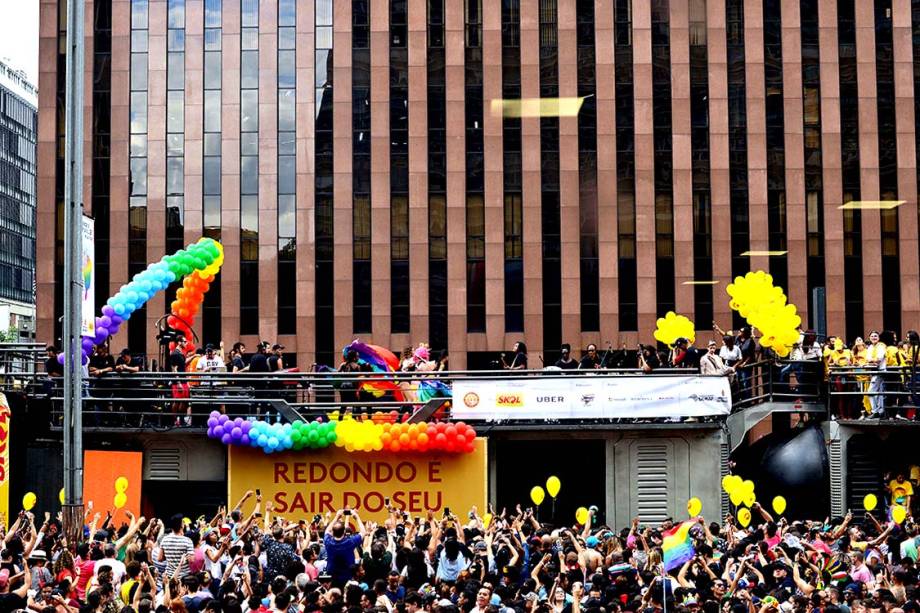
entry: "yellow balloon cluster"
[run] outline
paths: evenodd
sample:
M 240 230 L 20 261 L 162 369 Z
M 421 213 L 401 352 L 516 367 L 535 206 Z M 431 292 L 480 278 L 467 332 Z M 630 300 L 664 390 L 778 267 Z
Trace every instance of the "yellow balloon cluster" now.
M 348 451 L 379 451 L 383 449 L 382 436 L 384 432 L 383 425 L 370 421 L 357 421 L 349 416 L 337 423 L 335 429 L 336 438 L 335 445 L 339 447 L 343 447 Z
M 772 276 L 764 271 L 747 272 L 744 277 L 736 277 L 734 283 L 727 285 L 726 290 L 731 298 L 729 306 L 740 313 L 750 325 L 760 329 L 762 333 L 760 342 L 763 347 L 771 347 L 778 356 L 785 357 L 790 353 L 791 347 L 799 338 L 798 328 L 801 324 L 801 318 L 798 314 L 795 306 L 787 303 L 787 299 L 781 287 L 774 286 Z
M 722 486 L 725 492 L 728 494 L 733 505 L 737 506 L 743 504 L 750 507 L 756 502 L 755 486 L 752 480 L 742 480 L 740 476 L 736 475 L 726 475 L 722 480 Z
M 669 345 L 673 344 L 677 338 L 687 338 L 691 344 L 695 341 L 695 332 L 694 323 L 684 316 L 670 311 L 666 313 L 665 317 L 657 319 L 657 327 L 654 333 L 654 338 L 660 342 Z

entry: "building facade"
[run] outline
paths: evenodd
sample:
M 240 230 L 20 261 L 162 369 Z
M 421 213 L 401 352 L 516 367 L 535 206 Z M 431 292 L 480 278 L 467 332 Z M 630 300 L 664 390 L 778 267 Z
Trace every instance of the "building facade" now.
M 729 311 L 725 285 L 748 270 L 768 269 L 810 324 L 851 340 L 871 329 L 905 330 L 920 325 L 917 87 L 920 83 L 920 3 L 907 0 L 87 0 L 86 78 L 85 209 L 96 219 L 98 305 L 150 262 L 205 234 L 223 242 L 227 259 L 196 324 L 204 342 L 278 340 L 302 367 L 331 362 L 354 336 L 396 349 L 422 341 L 451 350 L 453 367 L 482 366 L 519 339 L 550 362 L 561 343 L 615 345 L 651 341 L 656 318 L 673 309 L 695 320 L 698 329 L 739 324 Z M 41 0 L 38 253 L 39 339 L 56 338 L 61 310 L 63 156 L 63 0 Z M 154 297 L 113 343 L 155 354 L 155 323 L 173 299 L 169 291 Z M 513 117 L 496 100 L 581 98 L 578 114 Z
M 37 90 L 24 73 L 0 60 L 0 334 L 11 340 L 31 338 L 35 328 L 36 188 L 36 146 L 38 121 L 37 112 Z

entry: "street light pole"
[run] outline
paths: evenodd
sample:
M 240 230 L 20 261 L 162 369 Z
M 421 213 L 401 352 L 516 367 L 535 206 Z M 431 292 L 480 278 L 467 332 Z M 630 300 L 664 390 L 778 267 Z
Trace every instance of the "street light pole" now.
M 63 510 L 64 528 L 69 543 L 77 543 L 82 535 L 83 517 L 82 383 L 82 368 L 81 323 L 83 282 L 81 272 L 82 258 L 83 192 L 84 30 L 84 0 L 67 0 L 67 32 L 65 120 L 64 187 L 64 300 L 63 327 L 65 364 L 64 381 L 64 486 L 65 498 Z

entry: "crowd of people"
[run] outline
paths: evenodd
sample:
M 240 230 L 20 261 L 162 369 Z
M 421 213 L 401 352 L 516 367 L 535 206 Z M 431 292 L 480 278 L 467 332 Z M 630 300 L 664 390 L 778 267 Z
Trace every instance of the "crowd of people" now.
M 746 326 L 736 331 L 724 331 L 714 322 L 712 336 L 698 333 L 698 343 L 679 337 L 670 346 L 641 344 L 631 349 L 625 344 L 600 350 L 596 344 L 588 344 L 576 358 L 570 344 L 563 344 L 558 351 L 559 359 L 549 364 L 539 355 L 539 367 L 528 354 L 526 343 L 520 341 L 488 365 L 492 370 L 522 371 L 541 369 L 564 372 L 609 369 L 650 373 L 664 369 L 686 369 L 706 375 L 730 377 L 736 399 L 743 400 L 753 397 L 768 377 L 773 392 L 819 396 L 827 395 L 835 417 L 846 419 L 892 418 L 899 419 L 920 419 L 920 393 L 915 393 L 915 387 L 920 387 L 920 376 L 916 372 L 920 335 L 910 330 L 900 342 L 895 332 L 869 332 L 866 342 L 860 336 L 848 347 L 840 337 L 819 338 L 813 330 L 802 330 L 788 357 L 779 360 L 771 348 L 760 346 L 756 330 Z M 162 365 L 149 368 L 145 358 L 124 347 L 116 359 L 106 343 L 96 347 L 85 370 L 91 383 L 105 379 L 105 389 L 131 388 L 130 375 L 152 370 L 179 373 L 254 373 L 269 376 L 276 372 L 288 372 L 284 345 L 260 341 L 251 354 L 244 343 L 236 342 L 227 352 L 223 343 L 191 349 L 185 338 L 179 337 Z M 448 351 L 433 352 L 426 343 L 405 347 L 398 358 L 398 372 L 417 373 L 450 371 Z M 312 372 L 337 372 L 359 376 L 370 371 L 354 351 L 345 351 L 341 363 L 332 366 L 312 364 Z M 53 378 L 63 374 L 55 346 L 47 346 L 46 372 Z M 342 403 L 374 398 L 360 398 L 358 389 L 350 382 L 337 385 Z M 177 380 L 171 387 L 173 398 L 179 402 L 188 396 L 189 381 Z M 402 383 L 408 397 L 412 396 L 411 384 Z M 274 384 L 261 383 L 266 389 Z
M 529 508 L 481 514 L 475 507 L 461 518 L 448 511 L 415 515 L 390 507 L 386 519 L 376 524 L 350 508 L 297 521 L 278 518 L 260 495 L 249 491 L 235 507 L 192 521 L 177 515 L 164 521 L 129 515 L 130 522 L 119 526 L 90 507 L 78 542 L 67 542 L 60 521 L 46 514 L 43 522 L 23 511 L 4 536 L 0 560 L 0 613 L 30 611 L 40 613 L 609 613 L 915 613 L 920 611 L 917 556 L 920 528 L 910 517 L 901 523 L 864 513 L 813 521 L 788 521 L 753 503 L 751 524 L 744 528 L 731 514 L 716 522 L 697 517 L 682 526 L 669 518 L 656 526 L 635 519 L 627 526 L 607 526 L 591 511 L 584 525 L 553 525 L 540 521 Z M 668 554 L 665 539 L 680 527 L 688 530 L 689 553 L 676 563 Z M 901 476 L 892 481 L 892 498 L 905 495 L 897 480 L 911 484 Z

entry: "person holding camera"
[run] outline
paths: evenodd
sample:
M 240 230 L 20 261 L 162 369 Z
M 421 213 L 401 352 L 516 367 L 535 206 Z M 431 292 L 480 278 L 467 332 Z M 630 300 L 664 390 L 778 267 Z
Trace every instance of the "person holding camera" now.
M 332 521 L 327 525 L 323 540 L 327 559 L 326 572 L 331 575 L 333 584 L 340 587 L 352 578 L 355 561 L 355 549 L 361 546 L 365 536 L 365 527 L 356 511 L 347 508 L 338 510 Z M 354 519 L 357 531 L 346 536 L 346 526 L 350 519 Z

